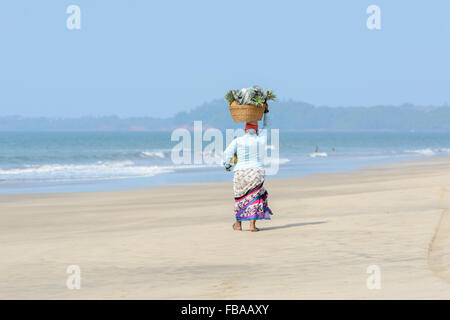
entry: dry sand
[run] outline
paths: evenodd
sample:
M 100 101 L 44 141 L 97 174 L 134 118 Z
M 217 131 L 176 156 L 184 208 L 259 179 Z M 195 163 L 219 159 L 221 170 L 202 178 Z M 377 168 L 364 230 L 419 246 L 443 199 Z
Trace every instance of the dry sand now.
M 160 189 L 133 191 L 32 195 L 0 195 L 0 298 L 49 299 L 133 299 L 406 299 L 450 299 L 450 220 L 450 161 L 444 158 L 387 165 L 356 172 L 313 175 L 306 178 L 268 179 L 269 203 L 274 213 L 272 222 L 258 222 L 262 230 L 258 233 L 233 231 L 233 201 L 231 178 L 229 182 L 170 186 Z M 81 267 L 81 289 L 68 290 L 66 286 L 68 264 Z M 366 285 L 367 267 L 377 265 L 381 271 L 381 289 L 369 290 Z

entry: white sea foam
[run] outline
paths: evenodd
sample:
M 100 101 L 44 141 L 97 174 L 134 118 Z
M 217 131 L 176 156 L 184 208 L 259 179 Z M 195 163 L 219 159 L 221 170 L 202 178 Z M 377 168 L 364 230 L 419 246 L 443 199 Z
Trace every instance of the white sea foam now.
M 173 168 L 156 166 L 135 166 L 133 161 L 122 161 L 120 162 L 99 162 L 92 164 L 79 164 L 75 165 L 67 164 L 53 164 L 43 165 L 25 166 L 20 168 L 0 169 L 0 179 L 41 180 L 79 179 L 97 179 L 114 178 L 137 177 L 144 177 L 153 176 L 157 174 L 173 172 Z
M 328 155 L 327 153 L 323 152 L 316 152 L 308 154 L 308 156 L 313 158 L 320 157 L 327 157 Z
M 436 154 L 436 151 L 432 149 L 428 148 L 425 149 L 409 150 L 404 151 L 406 152 L 404 153 L 411 154 L 415 154 L 420 155 L 431 156 Z
M 162 151 L 144 151 L 139 154 L 139 155 L 144 158 L 155 158 L 164 159 L 166 158 L 166 154 Z

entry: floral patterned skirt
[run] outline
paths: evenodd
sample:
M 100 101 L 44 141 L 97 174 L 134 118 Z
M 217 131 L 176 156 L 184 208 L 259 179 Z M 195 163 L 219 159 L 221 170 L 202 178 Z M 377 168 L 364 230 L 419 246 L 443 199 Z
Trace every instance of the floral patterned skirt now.
M 272 212 L 268 206 L 268 193 L 263 186 L 265 175 L 265 171 L 261 169 L 251 168 L 249 169 L 236 170 L 234 173 L 235 216 L 237 221 L 242 221 L 262 219 L 270 219 Z

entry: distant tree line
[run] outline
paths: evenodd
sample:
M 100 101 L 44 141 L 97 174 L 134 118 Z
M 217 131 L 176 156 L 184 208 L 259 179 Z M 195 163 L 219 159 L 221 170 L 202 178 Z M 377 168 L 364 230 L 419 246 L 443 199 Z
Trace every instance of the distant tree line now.
M 347 107 L 316 107 L 308 103 L 291 101 L 278 101 L 270 104 L 271 126 L 285 130 L 300 131 L 441 131 L 450 131 L 450 106 L 433 107 L 415 106 L 408 104 L 397 106 Z M 64 118 L 8 116 L 0 117 L 0 131 L 166 131 L 181 127 L 189 128 L 193 126 L 193 122 L 201 119 L 204 127 L 213 127 L 221 129 L 242 127 L 242 124 L 234 123 L 231 118 L 226 101 L 221 99 L 206 103 L 188 112 L 181 112 L 169 118 L 138 117 L 122 118 L 115 116 Z

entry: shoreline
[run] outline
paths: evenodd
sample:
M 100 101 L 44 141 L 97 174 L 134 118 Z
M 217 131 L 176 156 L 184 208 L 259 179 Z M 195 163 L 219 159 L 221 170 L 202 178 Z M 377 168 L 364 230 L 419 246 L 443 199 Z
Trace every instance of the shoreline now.
M 434 155 L 427 158 L 390 159 L 382 162 L 364 164 L 350 169 L 334 171 L 314 172 L 309 172 L 302 175 L 291 177 L 276 177 L 266 176 L 266 181 L 272 180 L 295 179 L 299 179 L 312 178 L 317 176 L 341 174 L 395 167 L 396 166 L 412 165 L 415 163 L 427 163 L 431 162 L 440 163 L 441 161 L 450 160 L 450 155 Z M 143 183 L 139 188 L 138 186 L 125 188 L 106 190 L 80 191 L 43 192 L 10 192 L 0 193 L 0 200 L 5 196 L 37 195 L 46 195 L 69 194 L 75 193 L 75 194 L 98 193 L 137 191 L 160 189 L 169 189 L 175 187 L 181 187 L 200 186 L 210 184 L 228 184 L 233 178 L 233 171 L 228 173 L 229 179 L 225 180 L 204 181 L 196 182 L 184 182 L 162 183 L 147 184 Z M 119 180 L 113 179 L 106 181 L 113 182 L 120 181 L 129 179 L 134 180 L 144 178 L 124 178 Z M 17 183 L 17 181 L 0 180 L 0 183 Z M 87 180 L 86 183 L 95 183 L 100 181 L 94 180 Z M 67 182 L 69 185 L 78 182 Z M 40 185 L 37 189 L 43 188 Z M 34 183 L 32 182 L 24 182 L 27 183 Z M 175 172 L 171 174 L 177 174 Z
M 447 208 L 450 204 L 450 163 L 447 157 L 376 165 L 357 171 L 314 174 L 308 177 L 267 179 L 266 186 L 269 193 L 269 205 L 274 212 L 271 221 L 257 222 L 262 231 L 255 233 L 247 232 L 249 225 L 244 223 L 242 232 L 232 231 L 233 215 L 232 181 L 168 185 L 164 188 L 137 190 L 76 193 L 0 195 L 0 255 L 5 258 L 0 268 L 0 299 L 7 299 L 261 299 L 450 299 L 450 252 Z M 80 265 L 82 281 L 80 290 L 68 290 L 65 285 L 68 275 L 65 271 L 69 265 Z M 369 290 L 366 285 L 368 266 L 379 266 L 381 273 L 381 290 Z

